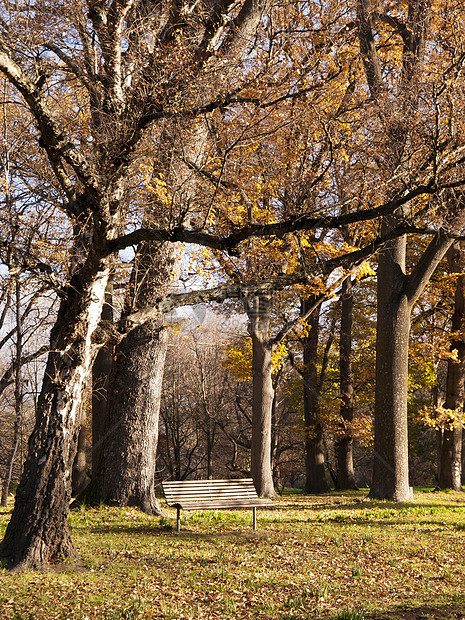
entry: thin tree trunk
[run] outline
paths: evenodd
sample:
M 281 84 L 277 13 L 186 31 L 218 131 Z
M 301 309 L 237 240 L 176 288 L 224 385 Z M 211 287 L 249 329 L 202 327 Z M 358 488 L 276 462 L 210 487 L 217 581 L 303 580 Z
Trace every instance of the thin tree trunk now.
M 438 485 L 440 489 L 451 489 L 457 491 L 462 491 L 461 475 L 462 469 L 461 459 L 462 451 L 462 422 L 450 429 L 444 429 L 441 437 L 440 456 L 439 481 Z
M 353 434 L 351 427 L 354 415 L 354 396 L 352 368 L 352 333 L 353 311 L 353 300 L 352 283 L 350 277 L 342 283 L 341 306 L 340 341 L 339 356 L 340 386 L 341 401 L 340 410 L 342 421 L 339 428 L 336 444 L 337 466 L 337 489 L 357 489 L 355 478 L 353 460 Z
M 463 412 L 465 367 L 465 343 L 463 338 L 458 335 L 462 333 L 465 316 L 464 276 L 460 274 L 457 278 L 455 294 L 454 309 L 451 325 L 451 331 L 453 335 L 451 346 L 451 351 L 456 351 L 458 360 L 449 359 L 448 363 L 446 397 L 444 405 L 444 409 L 460 410 L 460 416 Z M 444 489 L 462 490 L 461 482 L 462 436 L 462 421 L 452 427 L 444 428 L 441 435 L 438 479 L 439 483 L 439 488 Z M 450 273 L 462 274 L 464 265 L 463 254 L 457 242 L 449 250 L 447 254 Z
M 14 465 L 21 437 L 22 413 L 22 375 L 21 368 L 22 346 L 22 325 L 20 301 L 21 291 L 21 287 L 19 277 L 17 277 L 15 284 L 15 292 L 16 296 L 15 303 L 16 334 L 15 361 L 15 386 L 14 391 L 15 413 L 15 419 L 13 445 L 9 460 L 6 474 L 3 482 L 1 502 L 2 507 L 7 507 L 8 496 L 13 473 Z
M 272 410 L 272 424 L 271 447 L 271 468 L 273 476 L 273 480 L 275 488 L 280 486 L 280 477 L 278 469 L 278 450 L 279 438 L 277 430 L 277 392 L 279 385 L 280 373 L 278 372 L 275 377 L 275 381 L 273 386 L 274 392 Z
M 214 436 L 213 431 L 209 428 L 207 432 L 207 438 L 206 436 L 207 442 L 207 479 L 213 479 L 213 454 Z
M 306 479 L 305 492 L 310 493 L 323 493 L 329 490 L 326 475 L 323 436 L 323 429 L 320 419 L 320 383 L 318 379 L 317 366 L 319 330 L 319 319 L 321 306 L 320 305 L 312 312 L 307 322 L 310 328 L 309 334 L 303 338 L 303 376 L 305 440 L 306 457 L 305 461 L 306 469 Z M 314 300 L 310 297 L 304 301 L 303 315 L 307 309 L 305 308 L 313 304 Z
M 272 473 L 271 460 L 272 411 L 274 394 L 272 378 L 272 344 L 270 338 L 271 306 L 272 306 L 271 294 L 267 295 L 262 294 L 254 299 L 249 309 L 249 330 L 252 338 L 253 350 L 252 370 L 253 382 L 252 446 L 252 455 L 251 472 L 257 492 L 260 497 L 275 497 L 275 492 Z

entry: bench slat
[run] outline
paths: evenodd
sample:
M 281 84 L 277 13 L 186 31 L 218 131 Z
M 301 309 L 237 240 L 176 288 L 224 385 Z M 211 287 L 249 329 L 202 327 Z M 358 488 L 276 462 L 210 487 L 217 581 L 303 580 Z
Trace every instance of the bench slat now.
M 261 500 L 249 501 L 243 500 L 245 501 L 236 501 L 232 502 L 224 501 L 211 501 L 193 502 L 185 501 L 171 505 L 174 506 L 179 507 L 184 510 L 197 510 L 226 509 L 243 508 L 264 507 L 272 505 L 271 500 Z
M 171 481 L 167 481 L 163 482 L 163 485 L 188 486 L 215 485 L 223 483 L 224 484 L 249 485 L 253 484 L 252 478 L 239 478 L 235 479 L 231 478 L 232 479 L 215 479 L 189 480 Z
M 219 497 L 232 498 L 236 497 L 241 498 L 247 498 L 252 499 L 258 496 L 256 494 L 248 493 L 246 494 L 235 491 L 225 492 L 221 492 L 203 491 L 200 493 L 187 492 L 185 493 L 177 491 L 171 492 L 165 492 L 165 496 L 168 495 L 171 497 L 180 497 L 185 498 L 189 497 L 202 499 L 208 497 Z

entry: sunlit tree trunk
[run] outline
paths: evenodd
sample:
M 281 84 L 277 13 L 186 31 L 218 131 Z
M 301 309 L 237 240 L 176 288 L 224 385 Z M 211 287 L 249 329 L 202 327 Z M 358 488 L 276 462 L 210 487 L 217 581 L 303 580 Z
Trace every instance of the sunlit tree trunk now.
M 253 389 L 252 438 L 252 457 L 251 472 L 257 492 L 260 497 L 273 497 L 275 493 L 272 473 L 271 450 L 272 413 L 274 394 L 272 378 L 272 345 L 270 333 L 272 298 L 271 294 L 263 294 L 254 298 L 251 302 L 248 309 L 249 321 L 249 331 L 252 337 L 253 353 L 252 365 Z
M 375 426 L 373 482 L 370 492 L 370 497 L 398 501 L 406 501 L 411 497 L 408 474 L 407 388 L 408 384 L 408 348 L 411 313 L 413 306 L 440 262 L 453 242 L 443 230 L 434 237 L 410 274 L 405 275 L 405 261 L 406 239 L 401 238 L 391 243 L 380 254 L 378 266 L 378 295 L 376 357 Z M 465 214 L 460 204 L 456 204 L 457 214 L 453 224 L 461 227 Z
M 411 308 L 406 292 L 405 256 L 406 238 L 404 237 L 390 244 L 380 253 L 378 267 L 376 366 L 374 441 L 374 465 L 371 496 L 398 501 L 405 501 L 410 498 L 408 469 L 407 391 L 408 387 L 408 350 Z
M 107 423 L 98 466 L 92 481 L 84 495 L 86 501 L 92 503 L 104 502 L 112 505 L 137 506 L 149 514 L 163 514 L 155 494 L 155 480 L 157 453 L 159 411 L 168 333 L 162 319 L 148 321 L 132 330 L 117 347 L 108 388 L 110 397 L 108 404 Z M 131 286 L 132 294 L 128 304 L 128 312 L 136 311 L 167 292 L 178 270 L 183 251 L 176 244 L 144 244 L 139 250 L 133 272 Z

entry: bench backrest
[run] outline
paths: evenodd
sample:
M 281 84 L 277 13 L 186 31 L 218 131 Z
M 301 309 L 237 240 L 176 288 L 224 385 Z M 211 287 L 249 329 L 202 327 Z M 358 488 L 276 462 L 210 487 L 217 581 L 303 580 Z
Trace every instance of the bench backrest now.
M 221 500 L 230 501 L 238 501 L 250 499 L 257 499 L 257 494 L 252 479 L 228 479 L 224 480 L 196 480 L 174 481 L 164 482 L 162 485 L 168 505 L 182 504 L 184 502 L 209 502 Z

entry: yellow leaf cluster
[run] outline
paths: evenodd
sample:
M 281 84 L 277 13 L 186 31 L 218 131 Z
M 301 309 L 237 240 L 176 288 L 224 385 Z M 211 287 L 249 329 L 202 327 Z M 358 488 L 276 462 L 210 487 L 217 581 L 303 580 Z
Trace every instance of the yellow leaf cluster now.
M 287 355 L 287 348 L 286 343 L 282 342 L 275 347 L 272 353 L 272 362 L 273 370 L 277 370 L 281 368 Z
M 434 407 L 425 407 L 417 413 L 417 420 L 424 425 L 438 430 L 442 429 L 447 430 L 452 430 L 458 426 L 462 422 L 463 416 L 463 410 L 462 406 L 454 410 L 452 409 L 448 409 L 442 406 L 438 406 Z
M 230 371 L 235 379 L 239 381 L 247 381 L 252 379 L 252 368 L 253 352 L 252 341 L 250 338 L 236 346 L 232 346 L 227 350 L 226 355 L 225 367 Z M 287 346 L 282 342 L 272 351 L 272 362 L 273 370 L 278 370 L 283 364 L 287 355 Z
M 226 353 L 226 357 L 225 366 L 232 374 L 237 381 L 249 381 L 252 377 L 252 343 L 250 338 L 238 346 L 234 346 L 229 348 Z
M 365 262 L 360 265 L 356 275 L 356 279 L 359 280 L 363 278 L 376 275 L 376 272 L 368 262 Z

